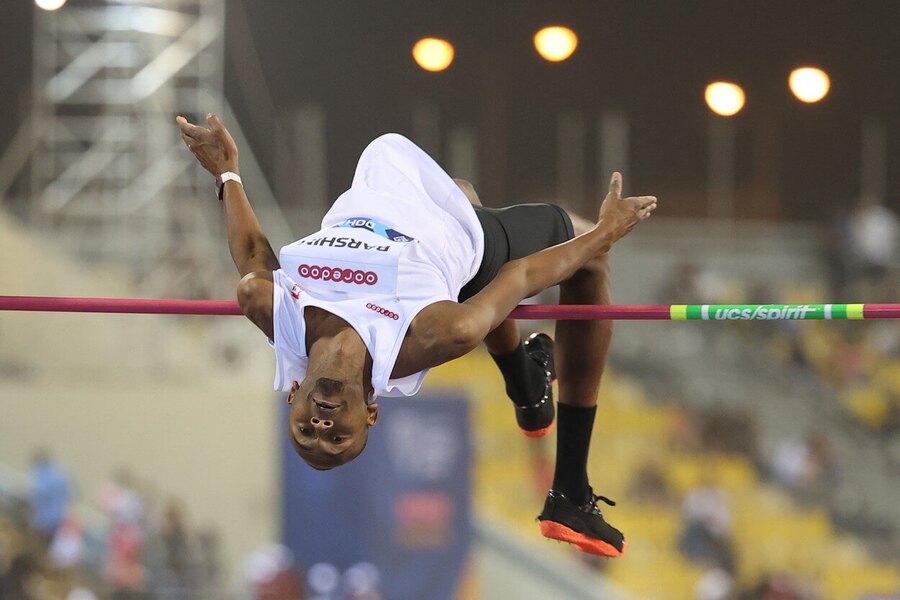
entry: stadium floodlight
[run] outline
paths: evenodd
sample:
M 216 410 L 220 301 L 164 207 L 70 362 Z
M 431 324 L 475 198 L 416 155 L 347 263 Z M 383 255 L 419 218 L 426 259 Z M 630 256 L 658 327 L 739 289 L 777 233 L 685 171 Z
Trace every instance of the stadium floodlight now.
M 65 4 L 67 0 L 34 0 L 37 7 L 47 11 L 54 11 L 60 8 Z
M 422 38 L 413 46 L 412 53 L 415 61 L 422 69 L 432 72 L 439 72 L 444 70 L 450 66 L 454 59 L 455 52 L 453 46 L 445 40 L 436 38 Z
M 67 0 L 34 0 L 34 2 L 38 8 L 42 8 L 45 10 L 56 10 L 62 8 L 66 1 Z
M 795 97 L 801 101 L 807 103 L 814 103 L 820 101 L 827 95 L 830 88 L 830 78 L 823 70 L 813 67 L 802 67 L 792 71 L 788 79 L 789 86 Z
M 709 84 L 705 90 L 705 99 L 710 110 L 719 115 L 729 117 L 738 113 L 743 107 L 745 103 L 745 95 L 743 89 L 738 85 L 733 83 L 721 81 L 717 81 Z
M 578 44 L 578 38 L 574 31 L 566 27 L 560 26 L 550 26 L 542 29 L 535 34 L 534 39 L 534 45 L 539 54 L 546 60 L 552 62 L 560 62 L 569 58 L 574 52 Z

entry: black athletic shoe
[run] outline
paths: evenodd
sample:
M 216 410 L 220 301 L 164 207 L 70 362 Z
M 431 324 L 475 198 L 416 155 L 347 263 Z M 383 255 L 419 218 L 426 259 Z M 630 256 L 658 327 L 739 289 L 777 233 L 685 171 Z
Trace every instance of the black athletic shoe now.
M 614 507 L 614 502 L 603 496 L 596 496 L 590 489 L 588 501 L 581 505 L 576 504 L 557 491 L 550 489 L 542 512 L 538 518 L 542 535 L 548 538 L 573 544 L 584 552 L 609 557 L 617 557 L 622 555 L 625 549 L 624 535 L 605 521 L 597 504 L 598 499 Z
M 539 438 L 547 435 L 553 430 L 555 415 L 552 386 L 556 378 L 555 364 L 553 354 L 553 340 L 547 335 L 543 333 L 532 333 L 523 343 L 524 349 L 527 355 L 541 366 L 546 375 L 544 391 L 540 400 L 535 405 L 523 407 L 515 404 L 516 418 L 519 427 L 526 436 L 533 438 Z

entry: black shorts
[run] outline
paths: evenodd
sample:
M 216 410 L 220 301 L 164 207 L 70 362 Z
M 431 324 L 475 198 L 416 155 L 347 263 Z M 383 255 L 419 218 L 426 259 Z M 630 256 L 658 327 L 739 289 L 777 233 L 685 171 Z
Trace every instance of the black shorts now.
M 462 289 L 459 296 L 459 302 L 463 302 L 476 294 L 491 282 L 505 263 L 534 253 L 549 247 L 568 241 L 574 237 L 573 225 L 567 213 L 555 204 L 522 204 L 498 209 L 478 206 L 474 206 L 475 211 L 484 232 L 484 255 L 478 272 Z

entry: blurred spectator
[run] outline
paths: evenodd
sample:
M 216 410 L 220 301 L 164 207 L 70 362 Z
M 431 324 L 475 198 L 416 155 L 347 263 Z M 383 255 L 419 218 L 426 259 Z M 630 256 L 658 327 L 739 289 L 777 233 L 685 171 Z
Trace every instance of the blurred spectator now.
M 208 527 L 197 532 L 196 536 L 198 552 L 198 575 L 201 581 L 208 587 L 214 586 L 220 581 L 220 571 L 219 538 L 214 528 Z
M 879 324 L 880 326 L 872 330 L 869 338 L 872 345 L 876 352 L 887 358 L 895 358 L 900 357 L 900 323 L 893 321 L 887 321 Z
M 805 441 L 791 440 L 783 440 L 776 448 L 772 461 L 771 470 L 775 478 L 782 484 L 788 487 L 797 494 L 799 499 L 805 502 L 817 503 L 831 494 L 837 485 L 838 469 L 829 441 L 822 434 L 810 434 Z
M 379 586 L 381 577 L 378 568 L 371 563 L 365 562 L 361 562 L 350 567 L 344 574 L 343 578 L 344 596 L 345 600 L 383 600 L 383 597 L 379 591 Z
M 75 569 L 82 563 L 84 552 L 83 527 L 80 522 L 73 514 L 69 514 L 57 530 L 51 542 L 49 550 L 50 557 L 55 566 L 62 569 Z
M 682 508 L 682 529 L 679 540 L 679 548 L 688 559 L 695 562 L 723 569 L 729 573 L 734 573 L 735 563 L 732 536 L 732 516 L 726 493 L 706 481 L 687 495 Z
M 108 542 L 107 554 L 104 569 L 104 576 L 112 591 L 111 596 L 114 600 L 136 600 L 144 597 L 146 575 L 143 563 L 144 537 L 143 532 L 138 524 L 133 522 L 122 522 L 114 524 Z
M 269 544 L 258 549 L 245 559 L 243 567 L 243 574 L 249 598 L 253 600 L 303 600 L 302 583 L 295 570 L 294 556 L 290 549 L 280 544 Z M 338 576 L 334 575 L 335 583 Z
M 629 496 L 639 502 L 657 506 L 667 506 L 673 504 L 677 498 L 669 486 L 659 465 L 653 462 L 645 462 L 637 471 L 628 490 Z
M 64 593 L 65 593 L 64 600 L 98 600 L 96 594 L 87 586 L 81 581 L 81 577 L 77 571 L 72 571 L 69 577 Z
M 701 429 L 701 437 L 704 450 L 711 451 L 739 453 L 756 460 L 756 423 L 748 413 L 719 409 L 711 409 L 703 417 Z
M 800 486 L 806 476 L 807 449 L 805 443 L 795 440 L 783 440 L 776 448 L 772 462 L 772 473 L 779 482 L 790 487 Z
M 164 510 L 158 533 L 162 571 L 159 575 L 159 579 L 156 596 L 168 599 L 186 599 L 191 596 L 192 586 L 192 569 L 191 542 L 188 528 L 182 508 L 175 501 L 170 501 Z
M 726 295 L 726 285 L 719 277 L 708 271 L 704 271 L 694 263 L 686 261 L 680 263 L 674 268 L 671 280 L 663 286 L 659 293 L 660 301 L 669 304 L 714 303 L 719 303 Z
M 838 469 L 830 443 L 824 435 L 815 433 L 808 436 L 806 443 L 807 447 L 807 480 L 818 486 L 825 484 L 831 486 L 835 484 L 838 474 Z
M 50 455 L 46 450 L 40 449 L 34 455 L 30 477 L 31 526 L 43 537 L 45 543 L 49 544 L 54 534 L 63 521 L 70 504 L 71 498 L 69 477 L 65 471 Z
M 696 303 L 702 300 L 701 295 L 700 272 L 696 264 L 689 262 L 681 262 L 675 269 L 672 278 L 661 291 L 660 295 L 663 301 L 673 304 L 678 303 Z
M 884 285 L 898 251 L 898 237 L 900 237 L 900 224 L 896 215 L 881 203 L 871 198 L 864 198 L 848 218 L 849 243 L 847 249 L 849 280 L 858 301 L 876 302 L 886 301 Z
M 37 600 L 33 591 L 33 576 L 36 570 L 34 559 L 28 555 L 23 553 L 13 556 L 5 571 L 0 571 L 0 600 Z
M 145 535 L 144 526 L 144 503 L 134 487 L 133 479 L 127 470 L 121 469 L 114 475 L 113 479 L 101 485 L 100 504 L 113 520 L 108 540 L 103 574 L 112 591 L 111 596 L 114 600 L 128 600 L 144 598 L 147 580 L 144 564 Z
M 670 430 L 667 432 L 668 446 L 674 451 L 693 452 L 699 450 L 701 446 L 700 419 L 693 407 L 684 403 L 679 403 L 675 405 L 676 412 L 672 422 Z
M 117 522 L 127 522 L 136 523 L 142 521 L 144 516 L 144 503 L 134 484 L 134 479 L 128 469 L 119 469 L 111 479 L 101 484 L 98 496 L 98 502 L 102 510 Z
M 733 577 L 725 571 L 718 568 L 707 570 L 702 574 L 695 587 L 694 592 L 694 596 L 696 600 L 729 600 L 735 597 L 735 583 Z
M 97 600 L 97 596 L 88 588 L 79 586 L 74 588 L 65 596 L 65 600 Z
M 764 576 L 759 583 L 740 595 L 740 600 L 815 600 L 819 596 L 788 575 L 783 573 Z
M 861 327 L 850 328 L 846 326 L 838 330 L 842 335 L 834 343 L 832 352 L 833 368 L 831 375 L 832 379 L 837 385 L 842 386 L 854 383 L 864 383 L 868 377 L 868 368 L 873 362 L 873 349 L 868 342 L 866 329 Z
M 831 297 L 839 301 L 844 301 L 847 289 L 847 283 L 852 267 L 848 258 L 847 248 L 850 244 L 850 220 L 847 213 L 846 207 L 833 207 L 831 215 L 825 245 L 824 259 L 826 272 L 828 277 Z
M 97 600 L 97 596 L 90 589 L 83 587 L 77 587 L 72 589 L 66 596 L 65 600 Z

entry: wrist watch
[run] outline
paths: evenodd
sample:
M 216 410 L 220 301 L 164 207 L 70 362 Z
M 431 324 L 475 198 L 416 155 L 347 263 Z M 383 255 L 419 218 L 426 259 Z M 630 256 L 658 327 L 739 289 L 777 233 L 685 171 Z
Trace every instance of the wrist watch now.
M 228 171 L 221 174 L 215 178 L 216 191 L 218 199 L 222 202 L 224 191 L 224 184 L 228 181 L 235 181 L 242 185 L 242 181 L 240 176 L 233 172 Z

